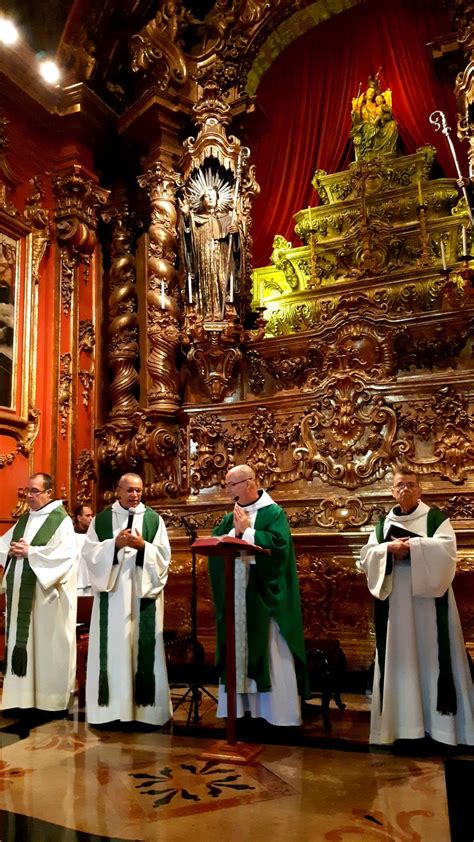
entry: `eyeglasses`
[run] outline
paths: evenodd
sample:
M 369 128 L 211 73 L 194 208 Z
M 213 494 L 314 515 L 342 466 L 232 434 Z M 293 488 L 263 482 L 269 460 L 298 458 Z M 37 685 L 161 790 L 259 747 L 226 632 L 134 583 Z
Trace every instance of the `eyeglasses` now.
M 143 493 L 143 489 L 129 489 L 119 485 L 118 489 L 123 491 L 129 495 L 134 494 L 142 495 Z
M 250 480 L 250 478 L 246 478 L 244 479 L 239 481 L 231 482 L 227 482 L 225 483 L 225 487 L 230 487 L 246 482 Z
M 392 487 L 397 491 L 400 491 L 405 488 L 410 490 L 414 489 L 418 487 L 418 484 L 414 482 L 407 482 L 405 483 L 401 482 L 403 483 L 398 483 Z
M 30 489 L 31 488 L 25 488 L 24 491 L 25 495 L 36 496 L 37 496 L 49 490 L 50 489 L 38 489 L 34 488 Z

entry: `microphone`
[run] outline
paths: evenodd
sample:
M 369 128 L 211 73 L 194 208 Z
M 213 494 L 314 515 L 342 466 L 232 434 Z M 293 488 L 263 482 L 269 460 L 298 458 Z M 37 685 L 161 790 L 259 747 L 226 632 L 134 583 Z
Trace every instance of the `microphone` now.
M 234 502 L 238 503 L 236 502 L 238 502 L 240 498 L 239 499 L 239 495 L 236 495 L 234 498 Z
M 131 530 L 133 522 L 133 519 L 136 512 L 135 508 L 130 508 L 129 511 L 127 523 L 126 528 L 127 530 Z

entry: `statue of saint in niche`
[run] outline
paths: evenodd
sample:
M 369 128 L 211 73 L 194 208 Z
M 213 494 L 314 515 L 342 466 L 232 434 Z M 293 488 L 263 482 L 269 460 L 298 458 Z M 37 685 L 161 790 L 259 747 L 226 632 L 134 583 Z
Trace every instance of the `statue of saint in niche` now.
M 392 97 L 390 89 L 381 91 L 378 73 L 374 79 L 369 79 L 367 90 L 352 99 L 352 126 L 351 135 L 354 145 L 356 161 L 367 160 L 392 154 L 395 150 L 398 137 L 398 126 L 392 115 Z
M 187 276 L 187 295 L 197 302 L 199 313 L 207 320 L 222 320 L 226 300 L 234 301 L 235 293 L 239 290 L 242 273 L 241 228 L 232 207 L 231 185 L 217 176 L 211 170 L 199 171 L 197 176 L 188 183 L 186 193 L 180 204 L 181 212 L 180 228 Z

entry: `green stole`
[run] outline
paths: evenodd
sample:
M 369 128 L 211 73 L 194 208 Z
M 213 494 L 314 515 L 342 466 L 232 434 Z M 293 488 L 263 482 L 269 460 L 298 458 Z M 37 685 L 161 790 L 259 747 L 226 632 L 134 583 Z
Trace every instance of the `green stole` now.
M 16 639 L 12 654 L 11 663 L 12 673 L 20 677 L 26 676 L 28 664 L 27 653 L 27 647 L 36 582 L 36 576 L 29 563 L 28 559 L 24 557 L 20 585 L 18 605 Z M 30 542 L 30 546 L 44 546 L 48 544 L 61 523 L 68 515 L 63 506 L 60 506 L 51 511 Z M 8 664 L 8 652 L 12 602 L 15 570 L 17 558 L 10 556 L 6 577 L 7 587 L 7 600 L 8 610 L 6 636 L 5 661 L 6 669 Z M 12 535 L 12 543 L 19 540 L 23 537 L 30 514 L 23 514 L 15 525 Z
M 140 598 L 140 605 L 137 666 L 135 678 L 135 704 L 143 706 L 149 706 L 155 703 L 154 655 L 155 651 L 156 603 L 155 598 Z M 99 706 L 109 706 L 108 660 L 108 623 L 109 593 L 103 590 L 99 595 L 99 668 L 98 701 Z M 108 508 L 95 517 L 95 528 L 99 541 L 113 538 L 112 509 Z M 153 543 L 161 519 L 152 509 L 146 508 L 143 519 L 142 536 L 146 542 Z M 136 566 L 143 567 L 144 551 L 137 551 Z M 115 547 L 113 564 L 118 563 L 117 551 Z
M 258 692 L 266 692 L 271 690 L 268 648 L 270 618 L 275 619 L 281 633 L 293 655 L 299 692 L 304 699 L 311 697 L 306 661 L 301 605 L 294 550 L 287 518 L 280 506 L 274 503 L 257 510 L 254 524 L 256 545 L 264 545 L 265 532 L 271 532 L 274 540 L 280 534 L 279 546 L 273 548 L 270 556 L 256 553 L 256 565 L 250 565 L 249 578 L 246 593 L 248 653 L 248 677 L 256 681 Z M 209 570 L 216 616 L 216 664 L 219 668 L 220 678 L 225 684 L 225 654 L 226 636 L 225 629 L 224 566 L 220 557 L 209 557 Z M 228 513 L 213 531 L 213 535 L 227 535 L 233 527 L 233 513 Z
M 448 610 L 448 590 L 440 597 L 435 598 L 438 650 L 439 671 L 437 691 L 437 711 L 442 714 L 450 714 L 455 715 L 457 710 L 457 702 L 451 662 L 449 633 Z M 389 597 L 385 600 L 375 599 L 374 614 L 376 642 L 380 673 L 380 708 L 382 712 L 383 696 L 387 631 L 389 612 Z M 436 508 L 430 508 L 427 517 L 427 537 L 431 538 L 447 517 L 443 512 Z M 375 535 L 378 543 L 382 543 L 384 539 L 384 529 L 385 517 L 381 517 L 375 528 Z

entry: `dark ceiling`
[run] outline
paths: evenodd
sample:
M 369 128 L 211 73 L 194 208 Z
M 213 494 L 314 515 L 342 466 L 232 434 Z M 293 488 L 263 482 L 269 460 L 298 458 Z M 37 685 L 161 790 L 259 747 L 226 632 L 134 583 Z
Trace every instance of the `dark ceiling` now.
M 59 43 L 63 29 L 74 0 L 44 0 L 40 2 L 36 0 L 2 0 L 1 7 L 3 14 L 8 17 L 18 26 L 25 41 L 36 53 L 43 52 L 54 54 Z

